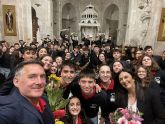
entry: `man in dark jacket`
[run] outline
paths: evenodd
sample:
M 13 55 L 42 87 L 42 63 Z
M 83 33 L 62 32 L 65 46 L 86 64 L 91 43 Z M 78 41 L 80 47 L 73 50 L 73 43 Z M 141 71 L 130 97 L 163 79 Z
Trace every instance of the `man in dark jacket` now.
M 46 75 L 43 67 L 41 63 L 37 61 L 26 61 L 28 62 L 23 62 L 18 65 L 16 69 L 15 74 L 13 81 L 14 86 L 15 88 L 13 92 L 10 95 L 6 96 L 0 96 L 0 123 L 3 124 L 54 124 L 54 118 L 50 109 L 46 102 L 42 97 L 46 83 Z
M 159 63 L 158 63 L 161 69 L 165 71 L 165 51 L 163 51 L 160 59 Z
M 108 114 L 107 110 L 107 95 L 103 90 L 98 93 L 96 93 L 96 84 L 95 75 L 93 71 L 91 70 L 84 70 L 80 72 L 79 79 L 78 83 L 72 84 L 71 89 L 71 91 L 73 95 L 78 97 L 80 100 L 82 107 L 85 111 L 86 114 L 90 121 L 90 124 L 98 124 L 98 118 L 99 106 L 101 109 L 101 117 L 100 124 L 103 124 L 105 120 L 103 119 L 107 118 Z

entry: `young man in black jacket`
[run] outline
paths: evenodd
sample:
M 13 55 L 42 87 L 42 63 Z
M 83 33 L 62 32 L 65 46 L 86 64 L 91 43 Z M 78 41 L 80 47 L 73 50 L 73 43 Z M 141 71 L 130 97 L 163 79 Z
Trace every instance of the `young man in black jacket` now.
M 107 94 L 103 91 L 96 93 L 96 84 L 95 75 L 93 71 L 91 70 L 83 70 L 80 74 L 78 83 L 72 83 L 71 90 L 71 91 L 73 95 L 78 97 L 79 98 L 82 105 L 82 107 L 85 111 L 86 114 L 90 121 L 90 124 L 98 124 L 98 118 L 99 106 L 101 109 L 101 120 L 100 124 L 103 124 L 104 122 L 104 117 L 105 119 L 108 115 L 106 104 L 107 100 L 106 102 Z

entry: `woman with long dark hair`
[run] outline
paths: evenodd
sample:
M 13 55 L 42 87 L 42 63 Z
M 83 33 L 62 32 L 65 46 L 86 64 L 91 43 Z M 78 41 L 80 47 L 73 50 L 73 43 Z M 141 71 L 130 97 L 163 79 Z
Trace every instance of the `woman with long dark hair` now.
M 143 114 L 142 118 L 145 120 L 141 123 L 144 124 L 164 124 L 165 122 L 165 115 L 163 111 L 163 107 L 160 101 L 160 96 L 159 92 L 154 91 L 152 88 L 148 88 L 144 90 L 139 84 L 134 76 L 135 75 L 131 72 L 126 70 L 122 70 L 119 75 L 119 81 L 123 88 L 124 89 L 122 89 L 116 93 L 116 104 L 120 109 L 120 107 L 124 108 L 126 107 L 131 110 L 135 112 L 142 112 Z
M 43 64 L 43 67 L 45 71 L 47 78 L 47 82 L 48 80 L 48 76 L 52 75 L 51 74 L 51 68 L 53 61 L 52 57 L 50 55 L 46 54 L 47 55 L 43 55 L 40 59 L 40 60 Z M 48 83 L 49 83 L 49 82 L 48 81 Z
M 44 47 L 38 47 L 37 52 L 37 58 L 40 59 L 45 55 L 49 54 L 48 53 L 47 49 Z
M 142 59 L 141 64 L 147 68 L 152 73 L 153 79 L 156 83 L 158 83 L 160 87 L 160 91 L 161 101 L 164 106 L 165 109 L 165 71 L 163 71 L 152 57 L 147 55 L 144 55 Z
M 141 65 L 141 60 L 143 56 L 144 53 L 143 52 L 141 49 L 138 49 L 135 51 L 134 58 L 132 61 L 133 68 L 136 70 L 139 65 Z
M 77 96 L 73 96 L 69 98 L 69 101 L 67 105 L 66 106 L 66 114 L 63 118 L 59 119 L 64 122 L 66 124 L 87 124 L 89 123 L 85 114 L 81 106 L 81 104 L 79 98 L 75 97 Z

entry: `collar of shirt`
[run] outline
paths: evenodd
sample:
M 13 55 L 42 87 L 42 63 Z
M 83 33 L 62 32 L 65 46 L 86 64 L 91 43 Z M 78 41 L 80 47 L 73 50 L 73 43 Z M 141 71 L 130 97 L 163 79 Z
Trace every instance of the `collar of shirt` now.
M 89 96 L 82 92 L 82 94 L 83 98 L 88 99 L 92 98 L 96 93 L 95 90 L 96 91 L 95 87 L 93 91 L 94 91 L 90 96 L 89 94 Z
M 107 88 L 101 83 L 99 84 L 102 90 L 103 88 L 105 91 L 109 90 L 113 90 L 114 88 L 114 80 L 110 80 L 110 83 L 108 87 Z
M 37 105 L 33 103 L 32 103 L 35 108 L 41 113 L 43 113 L 44 109 L 45 111 L 46 101 L 45 103 L 44 99 L 40 98 L 39 100 L 39 104 Z

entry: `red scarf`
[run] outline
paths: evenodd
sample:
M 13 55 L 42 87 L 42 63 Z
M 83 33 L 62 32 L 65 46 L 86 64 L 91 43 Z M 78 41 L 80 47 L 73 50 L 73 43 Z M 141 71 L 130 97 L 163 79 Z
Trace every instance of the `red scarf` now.
M 114 80 L 110 80 L 110 83 L 108 87 L 106 89 L 102 83 L 100 83 L 100 87 L 106 91 L 109 90 L 113 90 L 114 88 Z
M 77 124 L 82 124 L 82 120 L 80 115 L 78 118 L 78 120 Z
M 156 70 L 151 70 L 153 76 L 155 76 L 157 72 Z
M 39 98 L 39 104 L 37 105 L 33 103 L 31 104 L 41 113 L 43 113 L 44 109 L 45 111 L 46 102 L 43 100 L 45 99 Z
M 93 91 L 94 91 L 90 96 L 89 94 L 89 96 L 82 92 L 82 94 L 83 98 L 87 100 L 87 99 L 91 99 L 96 93 L 95 90 L 96 91 L 95 87 Z

